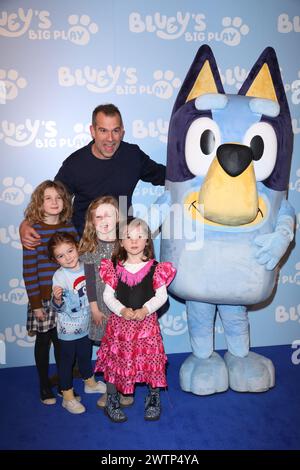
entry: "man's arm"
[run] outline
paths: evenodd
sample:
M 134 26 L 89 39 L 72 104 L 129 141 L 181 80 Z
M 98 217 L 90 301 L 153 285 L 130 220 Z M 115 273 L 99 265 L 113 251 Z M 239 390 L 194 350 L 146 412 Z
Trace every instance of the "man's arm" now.
M 165 186 L 166 169 L 165 165 L 157 163 L 148 156 L 143 152 L 141 150 L 141 158 L 142 162 L 140 179 L 146 182 L 150 182 L 154 185 L 158 185 Z
M 19 228 L 19 232 L 22 245 L 29 250 L 34 250 L 37 246 L 41 244 L 40 239 L 41 238 L 37 231 L 31 226 L 27 220 L 23 220 L 20 225 Z

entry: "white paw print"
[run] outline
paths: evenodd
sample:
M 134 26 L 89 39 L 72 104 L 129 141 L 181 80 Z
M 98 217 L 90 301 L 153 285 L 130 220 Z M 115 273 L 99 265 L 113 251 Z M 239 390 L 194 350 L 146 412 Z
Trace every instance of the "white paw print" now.
M 180 78 L 174 78 L 174 72 L 169 70 L 164 72 L 160 70 L 156 70 L 153 74 L 153 78 L 157 81 L 155 82 L 152 87 L 153 94 L 158 97 L 163 99 L 167 99 L 171 97 L 175 88 L 179 88 L 181 84 Z
M 97 24 L 93 22 L 91 24 L 91 18 L 87 15 L 81 15 L 80 17 L 77 15 L 69 15 L 68 21 L 71 26 L 68 32 L 68 37 L 71 42 L 77 45 L 85 45 L 89 43 L 90 37 L 90 33 L 94 34 L 98 32 L 98 28 Z
M 7 177 L 3 179 L 2 183 L 5 188 L 0 196 L 0 200 L 1 200 L 8 204 L 13 205 L 19 205 L 23 203 L 25 198 L 25 194 L 31 194 L 33 190 L 32 184 L 25 183 L 25 178 L 19 176 L 14 179 L 11 177 Z
M 73 127 L 73 129 L 76 134 L 73 139 L 73 146 L 76 148 L 80 148 L 86 145 L 91 141 L 91 137 L 89 124 L 83 125 L 85 124 L 80 123 L 76 123 Z
M 0 69 L 0 84 L 1 82 L 0 91 L 0 102 L 4 104 L 6 100 L 12 100 L 16 98 L 18 94 L 19 89 L 23 89 L 27 86 L 27 82 L 25 78 L 19 76 L 18 70 L 11 69 L 7 71 L 4 69 Z
M 221 38 L 225 44 L 231 46 L 235 46 L 239 44 L 241 40 L 241 35 L 247 35 L 251 29 L 245 24 L 243 24 L 242 18 L 238 17 L 230 18 L 232 17 L 224 17 L 221 24 L 225 27 L 221 33 Z
M 8 298 L 9 302 L 19 305 L 23 305 L 27 303 L 28 299 L 25 287 L 24 281 L 16 278 L 14 278 L 9 281 L 9 286 L 12 290 L 9 291 Z
M 4 245 L 10 244 L 13 248 L 20 249 L 22 249 L 22 244 L 20 243 L 20 239 L 18 227 L 17 227 L 13 225 L 9 225 L 7 228 L 5 227 L 0 228 L 0 243 Z

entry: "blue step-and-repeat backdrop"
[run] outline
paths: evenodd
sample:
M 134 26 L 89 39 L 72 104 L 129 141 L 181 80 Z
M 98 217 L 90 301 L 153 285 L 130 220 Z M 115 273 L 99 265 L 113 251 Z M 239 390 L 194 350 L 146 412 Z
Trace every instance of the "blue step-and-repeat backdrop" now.
M 291 111 L 295 141 L 290 180 L 289 199 L 297 212 L 296 245 L 280 272 L 276 294 L 269 303 L 250 311 L 251 338 L 252 346 L 300 343 L 300 261 L 298 248 L 300 213 L 300 41 L 300 0 L 148 0 L 85 0 L 1 0 L 0 23 L 1 56 L 0 69 L 0 145 L 1 157 L 0 202 L 1 215 L 0 230 L 1 278 L 0 289 L 0 367 L 8 367 L 34 364 L 33 349 L 35 339 L 27 336 L 25 325 L 27 296 L 22 278 L 22 250 L 17 229 L 33 188 L 43 180 L 54 177 L 63 160 L 76 149 L 90 141 L 89 127 L 92 111 L 97 104 L 113 102 L 121 109 L 126 129 L 125 140 L 136 143 L 157 162 L 165 163 L 169 118 L 177 93 L 199 47 L 203 44 L 209 44 L 215 55 L 226 92 L 236 93 L 263 49 L 270 45 L 276 50 Z M 172 299 L 170 309 L 160 320 L 167 353 L 190 351 L 185 305 Z M 134 194 L 134 201 L 150 205 L 164 189 L 139 182 Z M 222 324 L 216 321 L 216 349 L 225 348 Z M 156 240 L 157 251 L 160 243 Z

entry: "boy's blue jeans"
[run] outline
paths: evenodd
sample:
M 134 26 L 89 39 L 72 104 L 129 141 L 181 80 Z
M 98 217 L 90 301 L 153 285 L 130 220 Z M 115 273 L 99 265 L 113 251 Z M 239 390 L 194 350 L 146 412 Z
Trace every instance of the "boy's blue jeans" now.
M 60 344 L 60 358 L 59 369 L 60 385 L 62 390 L 70 390 L 73 386 L 73 380 L 72 375 L 73 365 L 76 359 L 81 376 L 85 380 L 93 376 L 92 363 L 91 365 L 92 342 L 86 335 L 85 337 L 71 341 L 59 340 Z

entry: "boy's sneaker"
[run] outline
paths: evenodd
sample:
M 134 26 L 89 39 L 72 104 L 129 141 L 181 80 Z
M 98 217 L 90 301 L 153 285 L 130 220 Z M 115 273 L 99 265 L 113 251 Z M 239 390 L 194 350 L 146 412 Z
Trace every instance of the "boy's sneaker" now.
M 134 399 L 132 395 L 123 395 L 120 393 L 119 392 L 120 402 L 120 406 L 121 408 L 125 408 L 130 406 L 134 403 Z M 97 407 L 102 408 L 102 409 L 105 408 L 107 400 L 107 393 L 105 393 L 98 399 L 97 403 Z
M 150 390 L 145 400 L 145 409 L 144 418 L 145 420 L 154 421 L 159 419 L 160 417 L 161 411 L 160 396 L 159 391 Z
M 42 389 L 40 392 L 40 398 L 42 403 L 46 405 L 53 405 L 56 403 L 56 399 L 50 387 L 46 389 Z
M 81 397 L 74 389 L 73 391 L 75 399 L 79 402 L 81 401 Z M 61 389 L 59 387 L 57 390 L 57 394 L 59 397 L 63 397 L 63 394 Z
M 86 410 L 84 406 L 79 402 L 75 399 L 69 400 L 65 400 L 63 399 L 62 403 L 62 407 L 63 407 L 68 411 L 73 414 L 80 414 L 85 412 Z
M 84 388 L 84 392 L 88 394 L 91 393 L 105 393 L 106 391 L 106 385 L 104 382 L 100 381 L 97 382 L 96 381 L 94 386 L 90 386 L 86 383 L 85 382 Z

